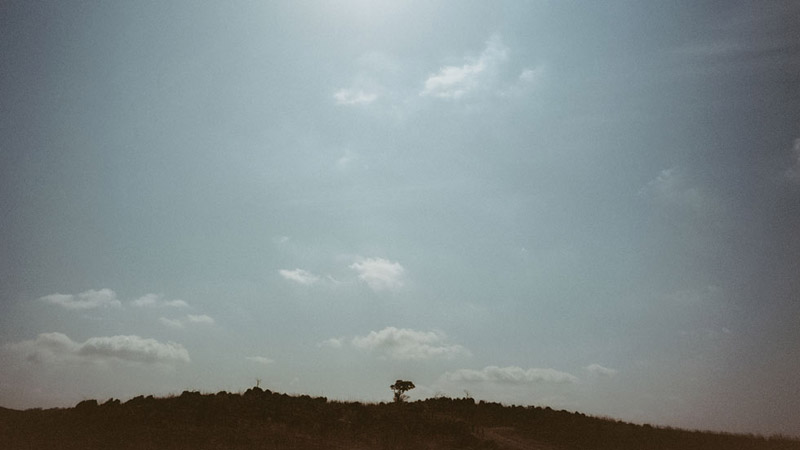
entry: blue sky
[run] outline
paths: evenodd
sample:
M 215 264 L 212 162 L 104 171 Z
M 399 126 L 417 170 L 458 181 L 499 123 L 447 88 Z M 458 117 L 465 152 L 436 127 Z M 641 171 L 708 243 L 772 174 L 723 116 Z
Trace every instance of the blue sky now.
M 388 401 L 397 378 L 414 380 L 412 398 L 447 395 L 560 408 L 654 424 L 742 432 L 800 434 L 800 344 L 800 117 L 798 5 L 792 2 L 401 2 L 355 0 L 338 2 L 4 2 L 0 12 L 0 406 L 17 408 L 67 406 L 86 398 L 246 389 L 258 380 L 271 389 L 351 400 Z

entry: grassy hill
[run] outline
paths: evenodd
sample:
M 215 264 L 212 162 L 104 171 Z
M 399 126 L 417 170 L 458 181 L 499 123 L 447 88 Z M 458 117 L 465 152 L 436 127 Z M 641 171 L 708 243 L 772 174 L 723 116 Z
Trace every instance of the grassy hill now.
M 351 449 L 538 449 L 544 450 L 579 449 L 727 449 L 800 449 L 800 440 L 690 431 L 631 424 L 548 408 L 512 406 L 461 399 L 439 398 L 400 404 L 387 403 L 371 404 L 332 401 L 306 396 L 291 396 L 253 388 L 241 394 L 223 392 L 205 395 L 187 391 L 178 396 L 159 398 L 139 396 L 124 403 L 114 399 L 100 404 L 94 400 L 82 401 L 75 408 L 20 411 L 0 408 L 0 447 L 7 449 Z

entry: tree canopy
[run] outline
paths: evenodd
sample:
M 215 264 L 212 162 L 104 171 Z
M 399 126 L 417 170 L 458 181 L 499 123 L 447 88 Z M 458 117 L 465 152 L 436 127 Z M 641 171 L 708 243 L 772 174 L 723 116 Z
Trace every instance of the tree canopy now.
M 414 389 L 415 387 L 414 383 L 410 381 L 396 380 L 395 384 L 391 385 L 390 387 L 394 392 L 394 400 L 396 403 L 400 403 L 404 401 L 407 397 L 404 393 L 409 390 Z

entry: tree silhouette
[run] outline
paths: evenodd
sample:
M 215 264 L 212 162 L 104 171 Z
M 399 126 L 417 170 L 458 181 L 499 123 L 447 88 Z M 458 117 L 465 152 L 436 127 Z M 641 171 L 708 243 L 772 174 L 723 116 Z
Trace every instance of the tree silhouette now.
M 399 403 L 405 401 L 408 397 L 404 393 L 409 390 L 414 389 L 415 387 L 414 383 L 410 381 L 396 380 L 395 384 L 391 385 L 390 387 L 394 392 L 394 402 Z

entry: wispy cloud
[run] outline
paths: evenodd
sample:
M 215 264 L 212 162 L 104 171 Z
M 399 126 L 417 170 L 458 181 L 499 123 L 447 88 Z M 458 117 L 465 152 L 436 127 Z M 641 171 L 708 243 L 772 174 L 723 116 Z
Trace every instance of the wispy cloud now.
M 182 318 L 172 319 L 164 317 L 159 317 L 159 322 L 168 327 L 179 329 L 184 328 L 188 324 L 215 325 L 215 320 L 211 317 L 205 314 L 199 315 L 194 315 L 190 314 Z
M 264 365 L 270 364 L 274 362 L 275 361 L 271 359 L 266 357 L 260 356 L 249 356 L 245 358 L 245 359 L 252 362 Z
M 150 293 L 132 301 L 131 304 L 138 307 L 166 307 L 185 308 L 189 307 L 188 303 L 179 299 L 169 300 L 165 300 L 163 295 Z
M 359 89 L 340 89 L 333 94 L 333 97 L 337 105 L 366 105 L 372 103 L 379 97 L 375 92 L 369 92 Z
M 305 270 L 297 268 L 298 269 L 291 270 L 283 269 L 279 270 L 279 274 L 284 278 L 290 281 L 305 285 L 310 285 L 315 283 L 319 281 L 319 277 Z
M 372 331 L 365 336 L 358 336 L 352 339 L 351 343 L 355 348 L 378 353 L 387 358 L 398 360 L 420 360 L 436 358 L 451 358 L 459 356 L 469 356 L 470 352 L 463 346 L 449 343 L 444 333 L 437 331 L 419 331 L 411 329 L 388 327 L 378 331 Z
M 709 24 L 715 31 L 704 35 L 697 40 L 691 40 L 670 52 L 677 58 L 677 66 L 689 73 L 703 73 L 710 71 L 730 76 L 738 72 L 760 70 L 772 70 L 796 66 L 796 37 L 789 33 L 775 33 L 785 22 L 787 17 L 795 17 L 800 10 L 794 2 L 781 3 L 770 2 L 768 7 L 754 9 L 749 7 L 731 8 L 724 16 Z
M 179 329 L 180 328 L 184 328 L 184 324 L 182 320 L 178 319 L 171 319 L 163 317 L 159 317 L 159 322 L 168 327 L 173 328 Z
M 387 97 L 392 97 L 391 88 L 385 87 L 385 83 L 393 84 L 394 75 L 398 72 L 400 65 L 389 56 L 381 53 L 371 52 L 360 56 L 356 61 L 357 71 L 351 84 L 335 91 L 333 95 L 333 99 L 337 105 L 357 107 L 370 105 L 377 100 Z
M 204 314 L 200 315 L 196 315 L 188 314 L 186 320 L 191 323 L 206 324 L 214 324 L 215 320 L 211 317 Z
M 431 75 L 425 80 L 423 89 L 419 95 L 450 99 L 458 99 L 479 88 L 482 82 L 496 71 L 498 66 L 508 59 L 508 49 L 502 42 L 499 36 L 494 36 L 487 41 L 486 46 L 478 58 L 469 58 L 467 63 L 459 66 L 444 66 L 437 72 Z
M 525 369 L 515 366 L 502 367 L 494 366 L 488 366 L 480 370 L 468 369 L 460 369 L 452 372 L 448 372 L 442 377 L 446 380 L 451 381 L 481 383 L 522 384 L 553 383 L 563 384 L 564 383 L 574 383 L 578 381 L 577 377 L 568 373 L 549 368 L 533 368 Z
M 92 337 L 82 343 L 73 342 L 66 334 L 55 332 L 39 334 L 35 340 L 30 340 L 9 344 L 5 347 L 23 356 L 27 361 L 41 363 L 66 362 L 100 362 L 110 360 L 119 360 L 140 363 L 161 363 L 190 362 L 189 353 L 182 345 L 172 342 L 163 343 L 153 339 L 130 335 L 122 335 L 102 337 Z
M 359 155 L 350 149 L 346 149 L 343 155 L 336 160 L 335 167 L 339 170 L 344 171 L 351 168 L 355 162 L 357 162 L 359 158 Z
M 528 84 L 536 82 L 541 75 L 544 70 L 540 67 L 535 69 L 527 68 L 522 71 L 518 77 L 518 81 Z
M 147 307 L 156 306 L 161 300 L 161 296 L 157 294 L 147 294 L 132 301 L 131 304 L 135 306 L 142 307 Z
M 709 201 L 707 197 L 700 188 L 692 185 L 688 182 L 685 172 L 679 168 L 675 167 L 662 170 L 657 177 L 647 183 L 640 191 L 640 195 L 648 198 L 664 206 L 682 207 L 700 212 L 707 208 Z
M 503 97 L 511 97 L 524 95 L 540 84 L 540 80 L 543 78 L 545 71 L 543 65 L 535 68 L 526 68 L 521 71 L 515 82 L 511 83 L 504 87 L 499 89 L 499 95 Z
M 372 289 L 376 291 L 392 290 L 400 288 L 404 285 L 405 269 L 400 263 L 391 261 L 383 258 L 365 258 L 357 261 L 348 267 L 358 272 L 358 278 L 364 282 Z
M 342 348 L 344 344 L 344 339 L 342 338 L 329 338 L 319 343 L 317 347 L 337 348 L 335 349 Z
M 594 363 L 584 367 L 592 376 L 607 377 L 612 377 L 617 375 L 618 371 L 614 369 L 605 367 L 599 364 Z
M 682 227 L 688 226 L 698 231 L 717 231 L 731 226 L 727 200 L 711 191 L 686 170 L 679 167 L 675 167 L 668 169 L 662 170 L 657 176 L 640 189 L 639 195 L 651 203 L 666 220 Z
M 67 309 L 78 310 L 83 310 L 104 307 L 121 307 L 121 302 L 117 299 L 115 291 L 109 289 L 102 289 L 98 290 L 89 290 L 76 295 L 66 294 L 53 294 L 39 298 L 41 300 Z

